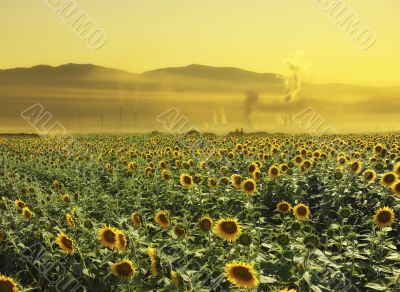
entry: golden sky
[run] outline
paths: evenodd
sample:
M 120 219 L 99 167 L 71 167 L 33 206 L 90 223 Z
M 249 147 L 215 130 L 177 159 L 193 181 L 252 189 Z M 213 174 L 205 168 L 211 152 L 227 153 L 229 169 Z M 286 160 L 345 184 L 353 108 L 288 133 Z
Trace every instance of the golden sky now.
M 318 0 L 255 0 L 251 1 L 235 0 L 212 0 L 190 1 L 179 0 L 157 1 L 118 0 L 112 1 L 74 0 L 107 34 L 107 44 L 94 52 L 47 3 L 72 0 L 0 0 L 0 68 L 45 64 L 56 65 L 72 62 L 77 63 L 90 63 L 137 72 L 141 72 L 161 67 L 182 66 L 194 63 L 215 66 L 231 66 L 259 72 L 276 72 L 281 73 L 285 70 L 284 59 L 298 50 L 303 50 L 307 66 L 305 80 L 318 83 L 339 82 L 379 86 L 400 86 L 399 28 L 400 24 L 400 0 L 373 1 L 369 0 L 346 0 L 347 4 L 355 13 L 376 35 L 376 43 L 368 50 L 361 50 L 318 4 Z M 334 0 L 319 0 L 323 2 Z

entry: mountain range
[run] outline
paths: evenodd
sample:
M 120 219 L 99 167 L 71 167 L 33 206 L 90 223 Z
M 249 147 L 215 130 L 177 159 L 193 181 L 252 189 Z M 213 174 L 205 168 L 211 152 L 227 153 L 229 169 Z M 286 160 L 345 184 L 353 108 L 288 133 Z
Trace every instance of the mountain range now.
M 19 113 L 30 104 L 37 102 L 42 104 L 74 130 L 98 128 L 105 129 L 130 131 L 132 127 L 141 131 L 160 128 L 156 118 L 158 114 L 172 107 L 178 107 L 182 114 L 188 117 L 200 128 L 216 129 L 221 131 L 242 126 L 259 130 L 283 129 L 289 126 L 282 119 L 282 115 L 293 115 L 311 106 L 326 122 L 331 121 L 340 129 L 351 123 L 355 130 L 376 128 L 376 124 L 383 122 L 390 129 L 397 129 L 397 123 L 392 120 L 400 105 L 399 97 L 400 87 L 391 87 L 385 88 L 343 84 L 314 84 L 303 81 L 297 96 L 290 102 L 284 102 L 286 88 L 283 76 L 273 73 L 258 73 L 232 67 L 214 67 L 195 64 L 182 67 L 173 67 L 157 69 L 138 74 L 116 69 L 89 64 L 75 64 L 71 63 L 57 66 L 40 65 L 28 68 L 0 69 L 0 100 L 2 105 L 0 112 L 1 131 L 26 128 Z M 249 99 L 248 92 L 252 92 L 254 97 Z

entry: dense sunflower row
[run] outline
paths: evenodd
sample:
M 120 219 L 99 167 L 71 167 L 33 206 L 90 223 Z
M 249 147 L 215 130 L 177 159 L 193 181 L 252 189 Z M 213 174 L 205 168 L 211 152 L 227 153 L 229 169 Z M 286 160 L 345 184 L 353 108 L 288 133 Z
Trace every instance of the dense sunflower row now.
M 158 134 L 141 135 L 102 135 L 78 136 L 73 139 L 15 138 L 0 139 L 1 210 L 0 229 L 0 291 L 34 288 L 44 291 L 57 290 L 57 283 L 35 265 L 43 261 L 60 264 L 70 276 L 89 291 L 150 291 L 233 291 L 243 288 L 264 291 L 312 291 L 393 290 L 400 289 L 400 229 L 396 216 L 400 208 L 400 150 L 398 134 L 352 135 L 318 137 L 279 135 L 229 136 L 177 136 Z M 48 256 L 32 262 L 24 255 L 38 244 Z

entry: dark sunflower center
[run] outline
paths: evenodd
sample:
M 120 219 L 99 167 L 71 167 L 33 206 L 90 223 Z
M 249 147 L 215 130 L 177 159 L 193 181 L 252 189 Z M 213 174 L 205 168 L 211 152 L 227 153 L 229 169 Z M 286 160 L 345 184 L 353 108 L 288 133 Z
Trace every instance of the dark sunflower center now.
M 0 291 L 3 292 L 13 292 L 14 290 L 14 285 L 11 281 L 7 280 L 3 280 L 1 281 L 0 282 Z
M 396 192 L 400 192 L 400 183 L 397 183 L 394 188 Z
M 395 176 L 392 174 L 387 174 L 389 175 L 385 175 L 384 180 L 386 183 L 391 183 L 395 181 Z
M 238 228 L 237 229 L 237 225 L 233 222 L 224 222 L 221 224 L 221 228 L 225 233 L 232 234 L 236 233 Z
M 237 175 L 234 179 L 236 184 L 239 185 L 241 184 L 242 180 L 242 178 L 238 176 Z
M 305 167 L 308 168 L 311 166 L 311 163 L 308 161 L 305 162 Z
M 387 211 L 381 211 L 378 215 L 377 217 L 379 222 L 382 223 L 386 223 L 390 222 L 391 218 L 391 213 Z
M 249 170 L 251 173 L 255 171 L 255 166 L 253 165 L 252 164 L 249 168 Z
M 249 268 L 243 267 L 234 267 L 233 270 L 233 274 L 238 278 L 245 281 L 249 281 L 252 280 L 253 276 L 252 275 L 248 269 Z
M 352 170 L 355 171 L 359 168 L 359 167 L 358 163 L 353 163 L 352 166 Z
M 296 210 L 298 215 L 302 216 L 306 216 L 307 214 L 307 208 L 303 206 L 301 206 L 296 209 L 298 210 Z
M 365 179 L 369 180 L 373 178 L 373 176 L 372 172 L 369 171 L 364 174 Z
M 201 223 L 202 229 L 205 230 L 210 230 L 211 226 L 211 224 L 210 220 L 206 219 L 203 219 Z
M 277 175 L 278 173 L 278 172 L 277 168 L 273 168 L 272 167 L 271 172 L 273 175 Z
M 104 239 L 108 242 L 112 242 L 111 243 L 115 242 L 115 234 L 114 232 L 110 230 L 106 230 L 103 235 L 104 235 Z
M 283 203 L 279 205 L 279 209 L 284 212 L 286 212 L 290 209 L 289 208 L 288 204 L 284 203 Z
M 126 263 L 123 263 L 119 264 L 116 268 L 116 269 L 118 273 L 119 274 L 123 276 L 129 276 L 133 271 L 131 266 L 129 265 L 131 264 Z
M 71 249 L 73 245 L 72 246 L 72 241 L 69 239 L 65 237 L 64 238 L 63 236 L 62 241 L 63 244 L 66 248 Z
M 191 178 L 188 176 L 184 176 L 183 180 L 185 184 L 191 184 Z
M 164 223 L 168 223 L 169 221 L 168 222 L 168 217 L 164 214 L 160 214 L 159 216 L 159 220 Z
M 254 186 L 253 182 L 249 181 L 250 182 L 246 182 L 244 186 L 245 190 L 249 191 L 253 191 L 254 190 Z

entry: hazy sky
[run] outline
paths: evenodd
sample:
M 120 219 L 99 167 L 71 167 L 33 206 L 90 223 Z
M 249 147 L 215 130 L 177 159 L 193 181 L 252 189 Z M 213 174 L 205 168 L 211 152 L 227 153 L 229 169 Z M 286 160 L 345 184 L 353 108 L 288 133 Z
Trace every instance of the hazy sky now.
M 376 43 L 368 50 L 361 50 L 314 0 L 255 0 L 251 1 L 235 0 L 203 0 L 199 1 L 175 0 L 153 1 L 122 0 L 112 1 L 75 0 L 107 35 L 107 43 L 97 51 L 92 50 L 59 16 L 57 12 L 48 5 L 48 1 L 60 2 L 73 0 L 0 0 L 0 68 L 44 64 L 57 65 L 70 62 L 79 63 L 91 63 L 138 72 L 161 67 L 186 65 L 194 63 L 216 66 L 233 66 L 260 72 L 283 72 L 285 68 L 283 60 L 289 55 L 302 49 L 308 66 L 306 80 L 313 82 L 340 82 L 382 86 L 400 85 L 400 59 L 399 55 L 400 1 L 396 0 L 375 1 L 369 0 L 350 0 L 346 2 L 358 16 L 376 35 Z

